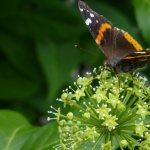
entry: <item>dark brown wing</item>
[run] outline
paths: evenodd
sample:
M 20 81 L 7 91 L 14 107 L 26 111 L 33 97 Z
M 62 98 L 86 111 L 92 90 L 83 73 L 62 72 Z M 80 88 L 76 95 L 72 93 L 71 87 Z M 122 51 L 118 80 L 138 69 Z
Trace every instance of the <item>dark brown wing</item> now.
M 111 66 L 115 66 L 118 62 L 126 56 L 137 51 L 141 51 L 143 48 L 126 32 L 115 27 L 104 17 L 103 16 L 98 14 L 91 9 L 86 3 L 80 0 L 79 1 L 79 8 L 84 20 L 97 44 L 101 49 L 107 58 L 107 63 L 111 65 Z
M 145 66 L 148 63 L 150 63 L 150 49 L 145 49 L 147 50 L 143 50 L 139 52 L 135 52 L 127 56 L 119 62 L 118 62 L 114 68 L 115 71 L 119 73 L 122 72 L 127 72 L 136 70 L 137 68 L 141 68 Z

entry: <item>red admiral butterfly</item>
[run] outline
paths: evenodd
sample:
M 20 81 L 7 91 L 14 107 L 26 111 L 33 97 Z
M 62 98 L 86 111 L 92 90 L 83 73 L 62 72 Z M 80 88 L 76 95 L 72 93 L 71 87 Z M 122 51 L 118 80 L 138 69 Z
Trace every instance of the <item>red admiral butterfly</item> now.
M 119 73 L 120 72 L 127 72 L 143 67 L 146 63 L 150 62 L 150 49 L 143 50 L 142 46 L 131 36 L 126 32 L 113 26 L 104 16 L 98 14 L 94 11 L 84 2 L 80 0 L 79 1 L 79 8 L 84 20 L 97 44 L 102 50 L 107 59 L 106 61 L 106 65 L 110 68 Z

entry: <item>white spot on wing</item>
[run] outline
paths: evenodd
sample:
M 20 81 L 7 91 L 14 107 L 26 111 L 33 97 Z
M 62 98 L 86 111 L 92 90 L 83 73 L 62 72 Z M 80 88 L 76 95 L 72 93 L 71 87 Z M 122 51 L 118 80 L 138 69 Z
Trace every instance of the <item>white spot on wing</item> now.
M 94 17 L 94 14 L 90 13 L 90 16 L 93 17 Z
M 124 33 L 125 31 L 121 29 L 121 32 Z
M 148 50 L 149 52 L 150 48 L 146 48 L 147 52 Z
M 92 20 L 88 18 L 85 22 L 86 24 L 87 25 L 88 25 L 92 23 Z
M 80 8 L 81 13 L 83 10 L 83 8 Z
M 118 31 L 120 31 L 120 29 L 116 27 L 113 27 Z
M 96 20 L 96 24 L 97 23 L 100 21 Z
M 138 54 L 146 54 L 146 52 L 144 51 L 141 51 L 137 52 L 134 53 Z

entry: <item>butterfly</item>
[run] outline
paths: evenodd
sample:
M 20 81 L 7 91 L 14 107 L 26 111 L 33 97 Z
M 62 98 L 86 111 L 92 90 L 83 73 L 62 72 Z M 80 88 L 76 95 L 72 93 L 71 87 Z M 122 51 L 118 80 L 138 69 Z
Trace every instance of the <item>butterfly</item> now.
M 84 20 L 90 32 L 98 46 L 103 52 L 107 59 L 105 63 L 108 67 L 118 73 L 123 72 L 128 72 L 136 70 L 137 68 L 141 68 L 145 66 L 145 64 L 149 63 L 150 61 L 150 49 L 145 49 L 145 51 L 142 47 L 129 33 L 122 30 L 118 28 L 113 26 L 111 22 L 107 20 L 104 16 L 100 15 L 94 11 L 84 2 L 80 0 L 79 0 L 78 5 L 79 5 L 79 9 Z

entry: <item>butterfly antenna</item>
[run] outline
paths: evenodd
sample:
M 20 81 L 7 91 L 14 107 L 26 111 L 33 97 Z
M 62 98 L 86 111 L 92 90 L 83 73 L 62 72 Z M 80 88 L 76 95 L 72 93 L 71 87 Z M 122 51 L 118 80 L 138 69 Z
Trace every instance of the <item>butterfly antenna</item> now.
M 88 51 L 81 47 L 77 44 L 73 45 L 75 46 L 75 48 L 79 49 L 81 51 L 85 52 L 89 54 L 94 55 L 94 52 L 92 51 Z
M 82 48 L 77 44 L 75 44 L 74 47 L 82 51 L 86 51 Z

